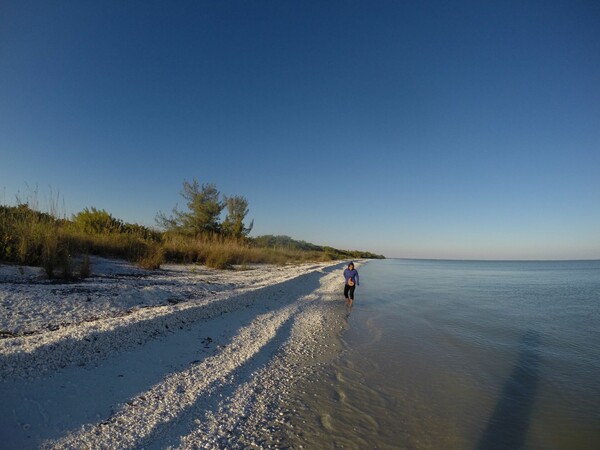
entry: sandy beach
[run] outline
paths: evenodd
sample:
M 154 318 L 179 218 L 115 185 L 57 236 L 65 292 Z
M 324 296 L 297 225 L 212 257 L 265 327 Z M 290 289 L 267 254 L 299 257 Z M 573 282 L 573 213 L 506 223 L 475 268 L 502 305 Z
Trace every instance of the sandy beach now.
M 243 270 L 217 271 L 194 265 L 165 265 L 160 271 L 144 271 L 121 261 L 93 258 L 91 278 L 75 283 L 52 283 L 39 276 L 39 269 L 0 265 L 0 398 L 0 438 L 3 448 L 27 449 L 40 448 L 145 448 L 254 448 L 277 446 L 277 436 L 289 413 L 280 401 L 299 379 L 306 380 L 317 366 L 336 350 L 336 337 L 344 326 L 345 308 L 340 292 L 342 263 L 319 263 L 288 266 L 249 266 Z

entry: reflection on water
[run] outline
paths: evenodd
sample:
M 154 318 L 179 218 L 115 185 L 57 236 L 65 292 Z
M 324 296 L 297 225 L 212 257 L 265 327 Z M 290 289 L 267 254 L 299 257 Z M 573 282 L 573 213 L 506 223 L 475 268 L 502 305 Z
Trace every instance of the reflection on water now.
M 285 439 L 291 447 L 317 448 L 444 449 L 491 449 L 500 448 L 585 449 L 600 448 L 600 262 L 544 263 L 491 263 L 387 260 L 371 262 L 361 268 L 361 286 L 351 310 L 347 310 L 341 298 L 339 314 L 346 317 L 347 325 L 342 337 L 343 349 L 338 357 L 302 383 L 289 401 L 290 417 Z

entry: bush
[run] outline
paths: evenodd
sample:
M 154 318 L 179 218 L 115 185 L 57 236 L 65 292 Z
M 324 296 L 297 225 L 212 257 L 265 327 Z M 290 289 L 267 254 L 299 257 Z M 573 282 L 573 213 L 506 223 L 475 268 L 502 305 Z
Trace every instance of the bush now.
M 59 253 L 59 264 L 62 269 L 61 278 L 64 280 L 72 280 L 74 277 L 72 267 L 72 259 L 70 253 L 66 249 L 62 249 Z
M 103 234 L 118 233 L 122 231 L 124 227 L 124 223 L 120 220 L 115 218 L 109 213 L 104 210 L 99 210 L 93 207 L 87 208 L 73 216 L 73 222 L 75 226 L 85 233 L 92 234 Z
M 204 263 L 209 267 L 222 270 L 231 268 L 230 258 L 227 254 L 223 253 L 211 253 L 208 257 Z
M 90 259 L 89 255 L 84 255 L 83 260 L 81 264 L 79 274 L 80 278 L 84 279 L 89 277 L 91 273 L 91 270 Z
M 48 278 L 53 279 L 55 274 L 54 271 L 57 265 L 58 259 L 58 241 L 54 235 L 47 238 L 44 243 L 42 253 L 42 266 Z
M 158 270 L 164 262 L 164 253 L 162 248 L 156 248 L 149 250 L 147 254 L 143 256 L 138 259 L 137 264 L 142 268 L 149 270 Z

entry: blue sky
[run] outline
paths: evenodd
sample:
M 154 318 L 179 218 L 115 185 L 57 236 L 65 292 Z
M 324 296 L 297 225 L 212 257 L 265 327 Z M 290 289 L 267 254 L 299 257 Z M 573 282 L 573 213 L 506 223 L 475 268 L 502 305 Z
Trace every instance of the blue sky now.
M 67 215 L 93 205 L 127 221 L 153 225 L 155 214 L 182 202 L 179 193 L 184 179 L 215 183 L 224 194 L 247 196 L 255 226 L 253 234 L 284 234 L 316 243 L 377 251 L 391 257 L 514 259 L 600 258 L 600 3 L 591 1 L 377 1 L 189 1 L 39 1 L 6 1 L 0 6 L 0 201 L 11 204 L 37 187 L 41 200 L 58 193 Z

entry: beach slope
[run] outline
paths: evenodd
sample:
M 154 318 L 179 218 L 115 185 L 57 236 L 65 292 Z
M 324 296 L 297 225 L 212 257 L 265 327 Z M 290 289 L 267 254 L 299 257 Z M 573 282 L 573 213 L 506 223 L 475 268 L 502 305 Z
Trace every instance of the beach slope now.
M 143 271 L 120 262 L 97 258 L 93 261 L 94 275 L 83 282 L 58 284 L 39 279 L 34 269 L 0 266 L 1 339 L 0 344 L 0 438 L 5 448 L 146 448 L 237 448 L 277 445 L 278 430 L 285 426 L 286 410 L 280 399 L 300 379 L 306 379 L 335 345 L 335 335 L 344 327 L 345 311 L 339 292 L 341 263 L 286 266 L 256 266 L 237 271 L 216 271 L 197 266 L 173 265 L 154 272 Z

